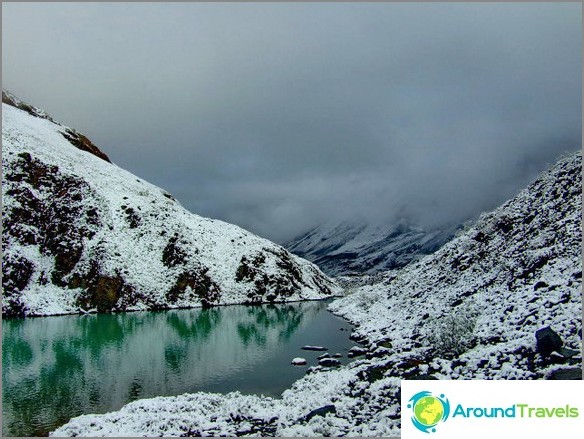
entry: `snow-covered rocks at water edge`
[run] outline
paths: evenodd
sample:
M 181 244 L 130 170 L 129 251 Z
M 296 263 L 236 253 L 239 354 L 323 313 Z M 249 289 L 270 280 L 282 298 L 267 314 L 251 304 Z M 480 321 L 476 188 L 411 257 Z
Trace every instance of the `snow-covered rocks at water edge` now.
M 327 357 L 319 360 L 318 363 L 320 366 L 329 367 L 333 367 L 340 366 L 341 362 L 337 359 Z
M 303 358 L 297 357 L 293 359 L 291 363 L 292 365 L 299 366 L 305 365 L 307 364 L 307 360 Z
M 20 316 L 174 308 L 242 303 L 254 303 L 326 298 L 339 293 L 341 289 L 313 264 L 289 253 L 283 248 L 231 224 L 198 216 L 187 211 L 168 193 L 109 162 L 109 158 L 80 133 L 53 121 L 46 113 L 3 91 L 2 117 L 3 281 L 2 316 Z
M 367 349 L 356 346 L 353 346 L 349 351 L 347 355 L 350 359 L 351 358 L 364 355 L 367 353 Z

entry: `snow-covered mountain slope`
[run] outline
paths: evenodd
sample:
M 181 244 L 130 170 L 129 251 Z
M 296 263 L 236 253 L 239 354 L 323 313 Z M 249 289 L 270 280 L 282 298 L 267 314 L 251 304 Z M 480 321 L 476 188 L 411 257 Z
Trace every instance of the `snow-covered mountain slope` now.
M 514 198 L 493 212 L 483 215 L 474 225 L 436 252 L 396 273 L 388 272 L 386 280 L 331 303 L 330 309 L 359 326 L 353 337 L 361 340 L 368 348 L 367 356 L 335 371 L 316 366 L 278 399 L 235 393 L 224 395 L 201 393 L 131 402 L 119 411 L 101 415 L 87 415 L 75 418 L 51 434 L 57 436 L 152 436 L 157 435 L 236 436 L 396 436 L 401 433 L 400 379 L 566 379 L 566 373 L 581 379 L 581 316 L 582 260 L 581 255 L 582 161 L 579 153 L 565 158 Z M 560 336 L 565 346 L 577 351 L 572 358 L 539 352 L 534 332 L 549 325 Z
M 484 214 L 466 231 L 433 254 L 396 273 L 390 273 L 385 281 L 372 286 L 362 287 L 356 294 L 333 302 L 332 310 L 358 325 L 355 333 L 372 343 L 384 342 L 391 343 L 393 352 L 424 359 L 433 358 L 436 371 L 454 377 L 477 378 L 535 378 L 543 376 L 529 361 L 535 330 L 549 325 L 570 345 L 577 347 L 581 344 L 582 230 L 582 155 L 578 153 L 564 158 L 515 197 L 490 213 Z M 457 355 L 456 365 L 450 373 L 437 358 Z M 449 340 L 452 332 L 460 333 L 460 340 Z M 504 361 L 506 367 L 499 369 Z
M 290 251 L 317 264 L 326 273 L 333 276 L 356 274 L 373 274 L 386 270 L 402 268 L 411 262 L 434 252 L 454 236 L 458 227 L 452 226 L 427 230 L 403 221 L 393 224 L 373 224 L 368 221 L 332 221 L 311 230 L 305 234 L 284 245 Z
M 45 113 L 3 92 L 2 118 L 3 276 L 2 312 L 4 316 L 61 314 L 92 310 L 100 312 L 226 304 L 323 298 L 339 292 L 339 288 L 313 264 L 289 253 L 281 247 L 233 225 L 195 215 L 187 211 L 168 193 L 109 162 L 108 157 L 81 134 L 55 122 Z

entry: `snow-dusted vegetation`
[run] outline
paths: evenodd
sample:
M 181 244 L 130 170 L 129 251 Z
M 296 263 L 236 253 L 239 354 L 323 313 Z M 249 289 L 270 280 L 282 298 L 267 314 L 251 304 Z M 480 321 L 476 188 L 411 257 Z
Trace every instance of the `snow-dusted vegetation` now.
M 330 297 L 341 290 L 313 264 L 291 254 L 281 247 L 231 224 L 198 216 L 187 211 L 167 192 L 110 163 L 109 158 L 83 135 L 52 120 L 46 113 L 3 91 L 2 119 L 3 277 L 2 312 L 4 316 L 43 315 L 89 312 L 121 311 L 244 303 L 277 302 Z

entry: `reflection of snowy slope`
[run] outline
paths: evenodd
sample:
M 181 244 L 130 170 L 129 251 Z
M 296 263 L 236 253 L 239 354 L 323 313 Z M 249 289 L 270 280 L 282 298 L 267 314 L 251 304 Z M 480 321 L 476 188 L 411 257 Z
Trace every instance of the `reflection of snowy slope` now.
M 403 267 L 412 261 L 434 252 L 446 242 L 453 237 L 457 227 L 450 227 L 428 230 L 412 226 L 403 221 L 396 224 L 375 224 L 363 221 L 332 221 L 310 231 L 285 245 L 288 250 L 317 264 L 322 270 L 331 275 L 375 273 L 384 270 L 395 269 Z
M 326 297 L 337 291 L 336 286 L 312 264 L 288 253 L 283 248 L 233 225 L 195 215 L 185 210 L 171 195 L 107 161 L 107 157 L 82 135 L 49 119 L 45 114 L 4 93 L 2 110 L 3 222 L 3 315 L 41 315 L 78 312 L 82 309 L 113 310 L 153 309 L 233 303 L 294 300 Z
M 582 265 L 581 248 L 582 170 L 580 153 L 565 158 L 515 197 L 494 211 L 483 215 L 474 225 L 434 253 L 398 272 L 389 272 L 381 283 L 360 288 L 355 293 L 333 302 L 329 308 L 358 325 L 356 332 L 368 347 L 369 357 L 335 371 L 314 372 L 300 380 L 278 400 L 232 394 L 226 396 L 200 393 L 172 399 L 161 398 L 139 401 L 116 412 L 101 416 L 90 415 L 76 418 L 54 433 L 61 435 L 105 434 L 152 435 L 159 428 L 170 436 L 185 430 L 233 435 L 241 428 L 279 436 L 396 436 L 400 434 L 400 379 L 428 375 L 443 379 L 545 379 L 560 370 L 570 368 L 571 361 L 581 368 L 581 309 Z M 536 351 L 535 331 L 548 324 L 557 331 L 567 347 L 577 350 L 576 358 L 546 357 Z M 310 411 L 334 404 L 335 413 L 307 418 Z M 454 319 L 464 329 L 458 332 L 439 329 Z M 454 349 L 448 351 L 443 341 L 455 335 Z M 213 426 L 208 423 L 212 412 L 216 416 Z M 212 405 L 212 410 L 200 409 L 202 404 Z M 229 415 L 235 412 L 240 416 L 236 421 Z M 179 411 L 178 419 L 173 416 L 173 407 Z M 124 430 L 115 430 L 120 421 Z M 249 429 L 254 423 L 260 426 Z
M 61 404 L 60 399 L 65 395 L 86 411 L 105 411 L 120 407 L 133 398 L 176 394 L 221 386 L 222 382 L 237 374 L 250 373 L 261 364 L 272 359 L 291 336 L 310 323 L 326 305 L 320 302 L 308 302 L 289 305 L 242 307 L 236 306 L 218 308 L 169 311 L 164 313 L 136 313 L 74 317 L 53 317 L 49 319 L 29 319 L 13 322 L 3 328 L 3 422 L 5 427 L 12 428 L 21 423 L 29 433 L 26 419 L 19 419 L 26 414 L 21 408 L 23 394 L 14 395 L 15 390 L 25 390 L 30 397 L 25 406 L 38 413 L 49 410 L 54 410 L 53 419 L 69 418 L 71 414 L 61 412 L 71 403 Z M 31 362 L 22 360 L 24 351 Z

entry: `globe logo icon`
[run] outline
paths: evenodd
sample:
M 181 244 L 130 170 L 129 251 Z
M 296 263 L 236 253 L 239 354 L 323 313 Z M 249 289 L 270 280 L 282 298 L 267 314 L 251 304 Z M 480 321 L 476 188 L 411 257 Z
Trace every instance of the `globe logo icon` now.
M 448 417 L 450 412 L 450 404 L 444 394 L 437 396 L 432 395 L 430 391 L 423 391 L 414 395 L 409 401 L 407 407 L 412 410 L 412 423 L 417 429 L 425 433 L 436 432 L 435 426 L 440 423 L 445 421 Z

